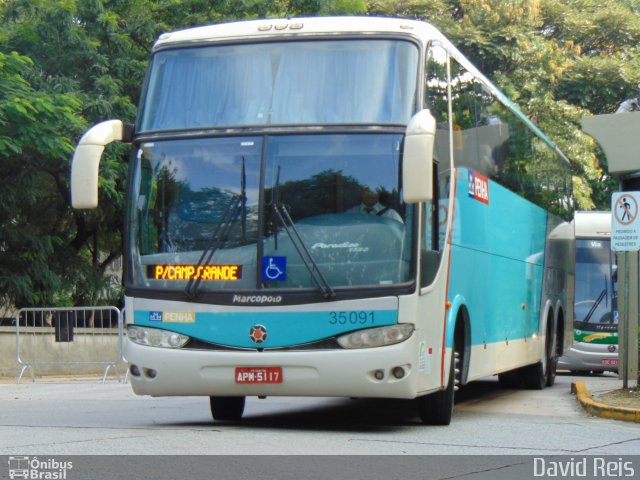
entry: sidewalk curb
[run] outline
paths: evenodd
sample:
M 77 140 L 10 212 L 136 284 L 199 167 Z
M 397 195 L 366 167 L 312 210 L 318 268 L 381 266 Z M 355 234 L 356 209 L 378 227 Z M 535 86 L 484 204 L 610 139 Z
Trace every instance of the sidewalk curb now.
M 571 384 L 571 393 L 576 395 L 577 400 L 588 413 L 599 417 L 640 423 L 640 409 L 631 408 L 607 405 L 606 404 L 594 401 L 591 397 L 591 392 L 586 387 L 584 381 L 578 381 Z

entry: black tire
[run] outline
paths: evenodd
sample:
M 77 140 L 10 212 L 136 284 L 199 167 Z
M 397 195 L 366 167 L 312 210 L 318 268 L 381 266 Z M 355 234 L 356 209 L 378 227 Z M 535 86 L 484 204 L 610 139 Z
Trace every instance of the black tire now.
M 560 343 L 558 341 L 557 334 L 549 332 L 551 338 L 547 340 L 549 344 L 548 349 L 549 355 L 547 363 L 546 382 L 546 387 L 552 387 L 555 382 L 558 359 L 561 356 L 559 351 L 558 351 Z
M 419 416 L 424 424 L 445 426 L 450 424 L 452 418 L 454 403 L 454 393 L 460 382 L 459 353 L 454 349 L 452 354 L 449 372 L 449 381 L 446 389 L 424 396 L 416 398 L 418 404 Z
M 245 405 L 245 396 L 237 397 L 218 397 L 210 396 L 210 405 L 212 416 L 214 420 L 240 420 L 243 414 Z
M 548 386 L 552 386 L 555 382 L 557 364 L 559 357 L 559 344 L 555 330 L 552 325 L 548 325 L 545 339 L 544 356 L 542 361 L 524 368 L 521 371 L 522 380 L 525 388 L 530 389 L 540 390 Z
M 555 372 L 557 360 L 555 332 L 549 327 L 545 339 L 545 347 L 543 360 L 535 364 L 522 368 L 521 373 L 524 386 L 526 389 L 540 390 L 544 389 L 546 385 L 552 385 L 555 380 Z

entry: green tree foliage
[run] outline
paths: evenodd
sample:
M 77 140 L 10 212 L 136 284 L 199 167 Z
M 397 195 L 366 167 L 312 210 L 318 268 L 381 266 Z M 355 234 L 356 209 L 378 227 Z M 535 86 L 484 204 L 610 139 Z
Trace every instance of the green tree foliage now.
M 120 293 L 104 275 L 109 262 L 121 254 L 128 147 L 110 146 L 101 164 L 99 208 L 93 211 L 72 211 L 69 206 L 69 159 L 84 127 L 114 117 L 132 124 L 152 43 L 163 32 L 206 24 L 250 18 L 351 14 L 399 16 L 427 20 L 439 28 L 558 144 L 572 161 L 576 208 L 606 208 L 612 181 L 606 177 L 606 165 L 594 140 L 581 132 L 580 121 L 587 114 L 612 113 L 620 102 L 638 93 L 640 80 L 640 0 L 276 0 L 269 2 L 262 0 L 0 0 L 0 178 L 3 189 L 0 204 L 0 304 L 33 305 L 55 302 L 85 304 Z
M 640 3 L 636 0 L 410 0 L 397 2 L 380 0 L 370 2 L 370 13 L 403 16 L 428 20 L 443 31 L 467 56 L 513 100 L 555 141 L 571 160 L 574 173 L 573 187 L 577 209 L 608 209 L 611 189 L 617 182 L 606 175 L 606 162 L 593 139 L 581 131 L 581 118 L 591 114 L 612 113 L 623 100 L 637 95 L 640 90 L 640 15 Z
M 53 255 L 61 246 L 66 224 L 70 222 L 68 202 L 59 192 L 68 188 L 68 159 L 73 147 L 71 140 L 80 129 L 80 103 L 76 96 L 68 94 L 51 94 L 37 90 L 24 78 L 33 76 L 34 66 L 28 58 L 14 53 L 8 54 L 0 53 L 0 181 L 2 196 L 0 209 L 0 304 L 15 303 L 19 305 L 50 304 L 56 301 L 56 294 L 64 284 Z
M 10 300 L 18 306 L 41 304 L 47 302 L 88 304 L 96 302 L 99 296 L 111 301 L 119 295 L 120 286 L 114 287 L 104 274 L 109 264 L 121 254 L 124 198 L 123 194 L 126 177 L 125 148 L 110 148 L 101 165 L 100 194 L 100 208 L 94 211 L 75 211 L 70 208 L 69 161 L 76 143 L 85 126 L 110 118 L 120 118 L 131 123 L 135 116 L 137 97 L 143 77 L 150 45 L 158 30 L 149 24 L 148 15 L 143 15 L 142 2 L 121 2 L 115 10 L 107 9 L 102 2 L 18 0 L 4 3 L 1 7 L 0 50 L 8 54 L 15 51 L 30 58 L 33 65 L 20 71 L 20 78 L 42 97 L 52 99 L 67 96 L 75 100 L 73 116 L 52 113 L 51 118 L 34 115 L 29 126 L 34 136 L 47 134 L 46 120 L 52 123 L 50 129 L 65 140 L 67 148 L 30 158 L 17 154 L 11 158 L 24 172 L 36 177 L 49 173 L 56 180 L 40 185 L 35 203 L 41 214 L 22 219 L 21 214 L 28 208 L 35 208 L 21 201 L 12 206 L 18 213 L 16 223 L 24 222 L 36 231 L 51 238 L 51 245 L 41 263 L 48 267 L 28 276 L 35 282 L 48 272 L 57 283 L 42 288 L 48 294 L 30 297 L 14 296 Z M 16 118 L 11 116 L 8 123 L 14 127 Z M 26 138 L 21 146 L 26 148 L 30 140 Z M 11 169 L 10 161 L 2 166 Z M 120 17 L 131 20 L 120 23 Z M 9 189 L 19 188 L 15 183 Z

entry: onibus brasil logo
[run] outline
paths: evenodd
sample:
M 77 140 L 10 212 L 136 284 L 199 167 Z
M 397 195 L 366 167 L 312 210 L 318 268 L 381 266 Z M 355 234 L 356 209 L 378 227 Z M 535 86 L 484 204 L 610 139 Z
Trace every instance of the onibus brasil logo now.
M 37 457 L 21 456 L 9 456 L 8 465 L 9 463 L 9 476 L 10 480 L 17 479 L 50 480 L 67 480 L 67 471 L 73 468 L 72 461 L 59 461 L 52 459 L 41 460 Z

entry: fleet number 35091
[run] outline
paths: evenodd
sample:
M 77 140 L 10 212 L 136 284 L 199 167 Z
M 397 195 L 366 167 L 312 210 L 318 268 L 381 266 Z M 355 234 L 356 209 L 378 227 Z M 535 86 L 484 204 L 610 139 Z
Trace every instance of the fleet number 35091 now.
M 329 323 L 332 325 L 344 325 L 348 324 L 353 325 L 373 325 L 375 318 L 374 311 L 334 311 L 329 313 L 330 318 Z

